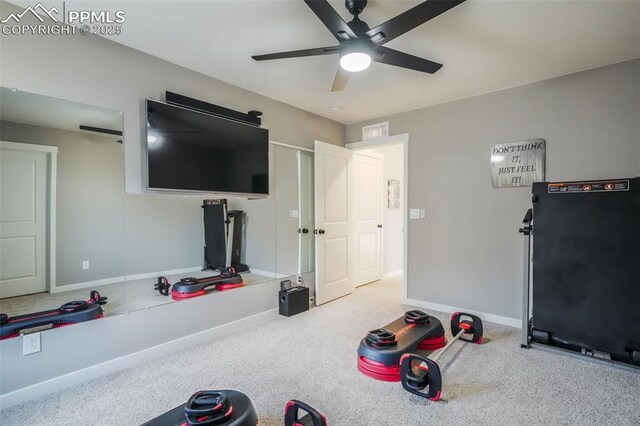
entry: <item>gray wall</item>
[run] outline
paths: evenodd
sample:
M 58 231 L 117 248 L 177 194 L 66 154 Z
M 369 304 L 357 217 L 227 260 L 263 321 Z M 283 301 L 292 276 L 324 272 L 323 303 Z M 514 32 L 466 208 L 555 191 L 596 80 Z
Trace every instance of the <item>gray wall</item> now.
M 125 275 L 123 250 L 124 246 L 124 218 L 122 145 L 114 139 L 91 134 L 18 123 L 2 121 L 0 125 L 0 140 L 58 147 L 57 164 L 56 235 L 56 285 L 61 286 Z M 83 260 L 90 260 L 90 269 L 82 270 Z
M 127 192 L 141 193 L 141 146 L 142 101 L 146 98 L 158 99 L 164 91 L 169 90 L 241 111 L 259 110 L 264 112 L 263 127 L 270 129 L 270 140 L 311 148 L 315 139 L 343 146 L 344 140 L 344 125 L 190 70 L 103 38 L 88 35 L 66 36 L 10 36 L 0 35 L 1 84 L 6 87 L 16 87 L 22 90 L 122 111 L 124 116 L 125 179 Z M 0 9 L 2 16 L 22 9 L 0 0 Z
M 164 194 L 145 194 L 141 195 L 125 194 L 125 266 L 127 275 L 142 274 L 201 266 L 203 262 L 204 233 L 203 228 L 202 196 L 183 196 Z
M 530 188 L 494 189 L 491 184 L 489 155 L 492 144 L 531 138 L 544 138 L 547 142 L 547 180 L 582 180 L 640 175 L 640 60 L 627 62 L 466 99 L 346 126 L 348 142 L 361 140 L 361 126 L 389 120 L 391 134 L 409 133 L 409 208 L 427 208 L 427 219 L 408 221 L 409 249 L 408 298 L 471 309 L 515 318 L 521 317 L 522 240 L 517 230 L 530 201 Z

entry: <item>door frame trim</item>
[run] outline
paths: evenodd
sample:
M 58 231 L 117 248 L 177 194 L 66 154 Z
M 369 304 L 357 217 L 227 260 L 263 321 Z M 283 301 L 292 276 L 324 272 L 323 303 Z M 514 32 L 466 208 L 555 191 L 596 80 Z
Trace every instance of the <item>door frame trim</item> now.
M 294 145 L 275 141 L 271 140 L 269 140 L 269 144 L 271 144 L 276 146 L 280 146 L 294 149 L 313 153 L 314 149 L 307 148 Z
M 55 292 L 56 286 L 56 204 L 57 195 L 56 193 L 57 173 L 57 163 L 58 147 L 45 145 L 21 143 L 6 141 L 0 141 L 0 148 L 9 150 L 41 152 L 47 154 L 47 204 L 48 212 L 46 220 L 46 233 L 47 237 L 46 249 L 48 254 L 47 261 L 45 281 L 46 285 L 46 290 L 51 293 Z
M 409 187 L 408 183 L 409 173 L 409 158 L 408 154 L 409 146 L 409 133 L 373 138 L 368 140 L 345 144 L 346 148 L 354 150 L 364 149 L 383 146 L 396 145 L 402 145 L 403 149 L 403 185 L 402 185 L 404 197 L 403 208 L 403 262 L 402 285 L 403 289 L 402 300 L 406 305 L 408 298 L 408 231 L 409 219 L 408 215 L 409 209 Z

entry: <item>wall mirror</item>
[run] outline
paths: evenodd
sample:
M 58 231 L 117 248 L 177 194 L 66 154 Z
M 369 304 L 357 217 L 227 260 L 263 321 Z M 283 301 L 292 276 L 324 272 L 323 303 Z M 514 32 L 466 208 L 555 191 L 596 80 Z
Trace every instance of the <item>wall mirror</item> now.
M 315 257 L 314 248 L 314 210 L 313 199 L 314 195 L 313 170 L 314 159 L 313 152 L 286 146 L 274 145 L 274 183 L 276 240 L 276 275 L 279 280 L 291 280 L 292 285 L 303 284 L 311 288 L 309 293 L 313 294 L 314 284 Z M 303 282 L 297 282 L 300 277 Z
M 192 297 L 215 297 L 219 293 L 216 279 L 220 277 L 220 269 L 230 265 L 238 271 L 244 288 L 272 281 L 276 278 L 276 259 L 275 194 L 272 190 L 268 198 L 254 199 L 208 195 L 153 193 L 125 196 L 126 233 L 125 250 L 126 254 L 127 296 L 128 310 L 132 311 L 176 302 L 185 303 Z M 202 293 L 195 292 L 185 295 L 175 294 L 173 285 L 185 279 L 197 280 L 199 284 L 209 284 Z M 271 144 L 269 148 L 270 173 L 269 186 L 274 189 L 274 152 Z M 154 289 L 159 280 L 171 286 L 165 295 Z M 221 208 L 222 199 L 226 204 Z
M 124 183 L 121 112 L 2 87 L 0 94 L 0 311 L 11 317 L 58 308 L 66 302 L 89 299 L 90 290 L 98 290 L 109 302 L 102 307 L 106 316 L 122 313 L 126 310 L 124 251 Z

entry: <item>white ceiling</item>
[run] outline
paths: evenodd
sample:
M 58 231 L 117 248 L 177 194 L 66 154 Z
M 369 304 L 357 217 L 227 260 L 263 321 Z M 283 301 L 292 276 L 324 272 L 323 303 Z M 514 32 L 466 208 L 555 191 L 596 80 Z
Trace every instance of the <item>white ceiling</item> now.
M 122 118 L 120 112 L 111 110 L 22 91 L 14 91 L 8 88 L 0 87 L 0 119 L 19 123 L 28 124 L 80 132 L 79 126 L 82 125 L 122 131 Z M 103 136 L 121 139 L 121 137 L 99 133 Z
M 334 38 L 302 0 L 226 0 L 212 1 L 67 1 L 67 9 L 88 9 L 125 10 L 124 34 L 110 37 L 115 41 L 244 88 L 341 122 L 348 123 L 476 95 L 640 57 L 640 0 L 508 0 L 504 1 L 470 0 L 389 43 L 388 47 L 443 63 L 444 67 L 434 76 L 375 63 L 366 71 L 353 75 L 343 92 L 331 93 L 330 89 L 338 64 L 338 55 L 262 62 L 254 62 L 250 55 L 288 50 L 336 45 Z M 361 18 L 372 27 L 418 4 L 421 0 L 371 0 Z M 331 4 L 347 20 L 351 19 L 342 0 L 332 0 Z M 330 111 L 335 104 L 343 107 L 340 112 Z

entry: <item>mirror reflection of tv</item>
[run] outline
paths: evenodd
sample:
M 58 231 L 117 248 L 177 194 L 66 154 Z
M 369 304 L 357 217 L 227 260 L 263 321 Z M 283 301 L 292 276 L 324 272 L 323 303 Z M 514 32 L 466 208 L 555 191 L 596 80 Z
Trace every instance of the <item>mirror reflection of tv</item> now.
M 217 193 L 225 193 L 254 196 L 269 195 L 269 186 L 268 129 L 178 106 L 147 99 L 146 104 L 147 124 L 146 122 L 148 190 L 160 190 Z

